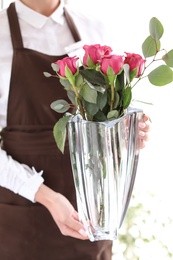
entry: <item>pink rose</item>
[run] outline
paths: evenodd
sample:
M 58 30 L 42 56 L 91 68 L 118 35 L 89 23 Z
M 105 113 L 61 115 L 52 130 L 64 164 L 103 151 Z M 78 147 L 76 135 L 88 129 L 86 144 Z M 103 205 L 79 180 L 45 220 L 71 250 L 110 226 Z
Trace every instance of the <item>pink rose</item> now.
M 58 74 L 63 77 L 66 77 L 65 71 L 66 65 L 69 68 L 73 75 L 77 72 L 77 65 L 76 63 L 79 58 L 78 59 L 75 55 L 74 57 L 66 57 L 62 59 L 55 62 L 55 65 L 56 63 L 59 67 L 59 69 Z
M 126 53 L 125 61 L 124 59 L 124 64 L 128 64 L 130 67 L 130 71 L 136 68 L 137 68 L 137 72 L 136 77 L 142 76 L 141 75 L 144 69 L 144 67 L 146 60 L 143 59 L 142 56 L 138 55 L 140 54 L 128 53 L 126 51 L 125 55 Z
M 102 59 L 101 59 L 100 63 L 101 67 L 101 71 L 106 75 L 108 75 L 108 72 L 107 71 L 110 66 L 116 75 L 117 74 L 121 71 L 121 70 L 123 66 L 124 62 L 123 56 L 115 55 L 111 55 L 107 57 L 105 57 Z
M 93 62 L 95 64 L 97 64 L 99 60 L 105 56 L 110 55 L 110 54 L 112 51 L 111 47 L 104 45 L 106 46 L 101 46 L 100 44 L 97 44 L 93 45 L 84 45 L 83 48 L 85 51 L 85 53 L 83 59 L 83 63 L 85 66 L 89 66 L 88 61 L 89 56 L 90 58 Z

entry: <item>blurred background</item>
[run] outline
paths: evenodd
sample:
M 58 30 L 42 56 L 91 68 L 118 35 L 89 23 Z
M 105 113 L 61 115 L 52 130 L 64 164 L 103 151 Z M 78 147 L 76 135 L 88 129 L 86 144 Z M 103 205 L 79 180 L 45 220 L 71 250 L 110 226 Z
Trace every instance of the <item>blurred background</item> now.
M 141 107 L 147 115 L 149 115 L 152 121 L 152 129 L 150 134 L 150 138 L 145 149 L 141 150 L 139 163 L 135 185 L 129 209 L 124 222 L 119 232 L 118 240 L 114 242 L 113 253 L 113 260 L 164 260 L 173 259 L 173 244 L 172 240 L 173 232 L 173 171 L 172 167 L 173 157 L 173 126 L 172 122 L 173 88 L 173 83 L 162 87 L 151 86 L 146 79 L 140 84 L 134 90 L 134 98 L 152 103 L 154 105 L 147 105 L 137 102 L 135 106 Z M 168 51 L 173 48 L 173 27 L 172 4 L 172 0 L 166 0 L 162 1 L 154 0 L 148 2 L 144 1 L 130 0 L 119 1 L 111 0 L 69 0 L 68 2 L 76 8 L 101 19 L 105 22 L 112 39 L 114 51 L 119 55 L 125 52 L 134 52 L 142 55 L 141 45 L 145 39 L 149 34 L 149 22 L 152 17 L 158 17 L 164 28 L 164 34 L 161 40 L 161 47 Z M 12 0 L 1 0 L 0 5 L 1 9 L 7 7 Z

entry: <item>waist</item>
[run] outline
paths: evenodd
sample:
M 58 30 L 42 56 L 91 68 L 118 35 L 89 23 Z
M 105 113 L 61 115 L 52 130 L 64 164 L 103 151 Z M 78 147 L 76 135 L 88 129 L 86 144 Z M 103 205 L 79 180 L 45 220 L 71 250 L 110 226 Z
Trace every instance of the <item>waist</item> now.
M 44 126 L 20 126 L 6 127 L 1 131 L 2 145 L 2 149 L 6 150 L 8 152 L 10 149 L 10 152 L 14 150 L 19 152 L 23 152 L 32 151 L 32 153 L 53 153 L 58 150 L 53 134 L 53 126 L 46 125 Z

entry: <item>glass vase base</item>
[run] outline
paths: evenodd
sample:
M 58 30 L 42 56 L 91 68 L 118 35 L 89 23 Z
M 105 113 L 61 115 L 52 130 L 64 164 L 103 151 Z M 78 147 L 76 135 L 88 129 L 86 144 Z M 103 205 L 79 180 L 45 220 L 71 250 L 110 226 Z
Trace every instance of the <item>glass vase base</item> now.
M 112 233 L 103 231 L 102 232 L 100 231 L 95 231 L 94 234 L 90 233 L 88 234 L 89 238 L 89 239 L 91 242 L 103 240 L 110 240 L 114 241 L 117 240 L 117 234 L 116 230 L 115 232 L 110 232 Z

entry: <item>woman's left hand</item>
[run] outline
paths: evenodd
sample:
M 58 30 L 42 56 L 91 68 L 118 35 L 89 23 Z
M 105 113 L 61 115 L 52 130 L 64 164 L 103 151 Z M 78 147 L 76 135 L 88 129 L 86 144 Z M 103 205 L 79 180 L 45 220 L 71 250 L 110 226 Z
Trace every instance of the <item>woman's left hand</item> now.
M 140 121 L 139 124 L 139 129 L 140 145 L 140 149 L 142 149 L 146 146 L 146 142 L 149 140 L 149 134 L 151 127 L 151 123 L 148 116 L 144 114 L 143 117 L 143 121 Z

